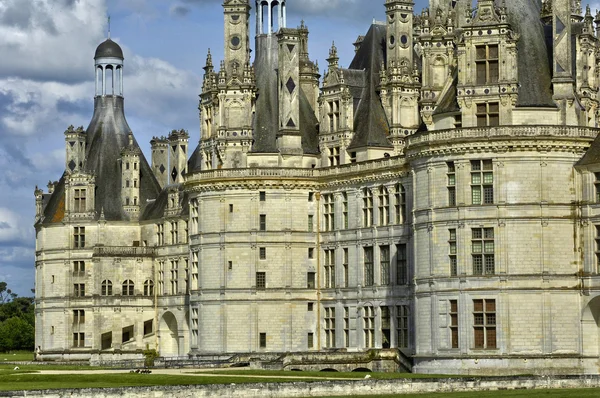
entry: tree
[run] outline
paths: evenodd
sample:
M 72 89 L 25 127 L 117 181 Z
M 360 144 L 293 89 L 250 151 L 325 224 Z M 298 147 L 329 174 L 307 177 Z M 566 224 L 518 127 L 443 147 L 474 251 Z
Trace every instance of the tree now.
M 14 350 L 34 350 L 34 327 L 31 325 L 24 319 L 17 317 L 13 317 L 1 323 L 0 324 L 0 352 L 4 352 Z
M 34 346 L 35 335 L 34 324 L 35 326 L 34 311 L 34 297 L 20 297 L 9 289 L 6 282 L 0 282 L 0 352 L 14 350 L 33 350 Z
M 17 294 L 12 292 L 10 288 L 9 290 L 6 282 L 0 282 L 0 304 L 4 304 L 11 301 L 17 297 Z

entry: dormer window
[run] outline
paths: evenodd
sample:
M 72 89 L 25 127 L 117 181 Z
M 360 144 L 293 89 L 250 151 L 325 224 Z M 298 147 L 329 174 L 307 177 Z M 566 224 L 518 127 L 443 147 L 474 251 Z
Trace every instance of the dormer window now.
M 476 46 L 476 71 L 477 75 L 476 84 L 488 84 L 497 83 L 499 79 L 499 60 L 498 45 L 482 45 L 480 46 Z
M 86 189 L 75 189 L 74 192 L 74 211 L 77 212 L 85 212 L 86 210 Z
M 329 104 L 329 111 L 328 115 L 330 128 L 330 132 L 334 132 L 338 130 L 339 126 L 339 119 L 340 115 L 339 106 L 339 101 L 330 101 Z
M 338 147 L 334 147 L 329 149 L 329 153 L 330 152 L 328 157 L 330 166 L 336 166 L 340 164 L 340 148 Z

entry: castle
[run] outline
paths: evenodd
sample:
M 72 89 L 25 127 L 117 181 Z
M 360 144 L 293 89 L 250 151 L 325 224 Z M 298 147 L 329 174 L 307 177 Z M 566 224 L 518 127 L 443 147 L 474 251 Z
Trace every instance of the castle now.
M 600 15 L 582 11 L 580 0 L 478 0 L 473 10 L 470 0 L 430 0 L 430 7 L 415 15 L 412 0 L 384 0 L 386 22 L 374 22 L 354 44 L 357 52 L 349 68 L 340 67 L 335 45 L 331 48 L 324 76 L 308 54 L 308 27 L 287 28 L 285 0 L 257 0 L 253 11 L 249 0 L 223 0 L 225 55 L 217 71 L 208 53 L 200 101 L 201 140 L 189 149 L 187 131 L 151 140 L 151 163 L 147 162 L 124 117 L 123 52 L 110 38 L 95 50 L 96 84 L 93 118 L 87 130 L 70 128 L 65 133 L 66 151 L 65 174 L 45 192 L 36 188 L 36 342 L 41 359 L 81 360 L 140 357 L 145 347 L 156 348 L 163 357 L 197 358 L 212 357 L 335 354 L 352 362 L 352 356 L 394 354 L 407 370 L 426 373 L 599 373 L 600 348 L 600 141 L 598 137 L 600 69 Z M 256 11 L 254 61 L 250 57 L 251 37 L 248 18 Z

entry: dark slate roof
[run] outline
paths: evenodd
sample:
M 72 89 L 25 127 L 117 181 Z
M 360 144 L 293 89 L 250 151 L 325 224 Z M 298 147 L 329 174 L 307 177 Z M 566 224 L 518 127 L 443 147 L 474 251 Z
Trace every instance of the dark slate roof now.
M 387 138 L 389 134 L 389 125 L 380 99 L 376 91 L 379 81 L 379 74 L 382 65 L 386 59 L 385 43 L 387 34 L 385 25 L 373 24 L 364 39 L 349 68 L 354 70 L 365 71 L 364 88 L 355 113 L 354 124 L 355 136 L 348 149 L 353 149 L 363 147 L 392 147 Z M 351 78 L 358 82 L 358 76 L 355 75 Z
M 552 96 L 551 49 L 548 45 L 545 29 L 540 19 L 541 5 L 541 0 L 505 0 L 507 9 L 508 21 L 516 33 L 520 35 L 517 45 L 519 89 L 519 94 L 517 106 L 555 106 Z M 496 0 L 497 5 L 501 5 L 501 0 Z
M 583 167 L 591 165 L 600 165 L 600 134 L 595 139 L 590 147 L 585 154 L 576 164 L 577 167 Z
M 313 109 L 304 92 L 300 89 L 299 94 L 299 111 L 300 123 L 299 127 L 302 135 L 301 144 L 305 154 L 316 154 L 320 153 L 319 148 L 318 131 L 319 133 L 318 126 L 319 122 L 315 115 L 315 111 Z
M 122 149 L 129 146 L 128 136 L 131 131 L 125 118 L 123 107 L 124 99 L 118 96 L 97 96 L 95 100 L 94 114 L 86 133 L 87 137 L 86 170 L 96 175 L 96 187 L 95 207 L 98 217 L 103 210 L 105 220 L 129 220 L 123 209 L 121 198 L 122 174 L 120 161 Z M 157 198 L 160 191 L 160 187 L 149 165 L 142 152 L 140 150 L 140 199 L 140 214 L 143 214 L 148 200 Z M 139 145 L 134 137 L 133 147 L 139 149 Z
M 44 194 L 44 207 L 43 216 L 41 223 L 45 225 L 62 222 L 65 214 L 65 173 L 55 186 L 53 194 Z
M 278 60 L 278 41 L 276 35 L 264 35 L 257 38 L 256 58 L 254 62 L 258 92 L 254 124 L 254 142 L 251 152 L 260 153 L 277 153 L 276 137 L 279 129 Z M 301 144 L 305 154 L 319 154 L 318 143 L 318 121 L 310 104 L 304 93 L 300 89 L 299 100 L 299 127 L 302 138 Z
M 445 92 L 443 97 L 438 100 L 437 106 L 435 110 L 434 115 L 460 111 L 460 107 L 457 100 L 457 93 L 458 75 L 457 70 L 454 70 L 453 76 L 453 80 L 449 89 Z
M 202 161 L 201 153 L 200 144 L 198 144 L 190 157 L 188 161 L 187 168 L 187 173 L 192 173 L 200 170 Z
M 124 59 L 123 52 L 120 46 L 115 42 L 110 39 L 106 40 L 97 47 L 95 54 L 94 59 L 109 57 L 115 58 Z
M 156 200 L 149 203 L 142 215 L 141 220 L 158 220 L 164 217 L 166 208 L 168 207 L 169 190 L 174 188 L 179 191 L 179 204 L 182 209 L 180 215 L 189 215 L 189 197 L 187 192 L 183 190 L 183 185 L 179 184 L 180 185 L 165 187 L 160 193 Z
M 256 103 L 256 116 L 254 122 L 254 143 L 252 148 L 252 152 L 263 153 L 272 153 L 277 152 L 276 141 L 276 136 L 278 129 L 278 77 L 277 73 L 278 65 L 278 48 L 277 37 L 274 35 L 260 35 L 256 41 L 256 58 L 254 62 L 258 92 Z

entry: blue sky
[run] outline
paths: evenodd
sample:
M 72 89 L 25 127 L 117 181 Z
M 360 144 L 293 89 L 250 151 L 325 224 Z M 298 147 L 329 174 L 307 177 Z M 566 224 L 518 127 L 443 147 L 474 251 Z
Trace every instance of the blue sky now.
M 199 139 L 199 125 L 197 103 L 207 51 L 210 47 L 216 66 L 222 57 L 223 39 L 222 0 L 0 0 L 0 178 L 0 281 L 5 281 L 20 295 L 28 295 L 34 284 L 34 231 L 33 227 L 35 207 L 33 192 L 36 185 L 45 188 L 49 180 L 58 180 L 64 169 L 64 132 L 70 124 L 87 126 L 91 118 L 94 92 L 93 73 L 93 57 L 96 46 L 106 38 L 107 15 L 111 15 L 112 38 L 123 46 L 125 57 L 125 74 L 124 79 L 126 116 L 137 139 L 148 154 L 149 140 L 155 135 L 166 135 L 170 130 L 184 128 L 190 132 L 190 146 L 195 146 Z M 384 0 L 288 0 L 288 27 L 298 26 L 303 18 L 310 31 L 309 46 L 311 59 L 318 61 L 323 72 L 331 43 L 335 41 L 343 67 L 349 65 L 354 52 L 352 44 L 359 34 L 365 34 L 373 19 L 385 20 Z M 416 0 L 415 9 L 420 12 L 428 0 Z M 253 18 L 249 29 L 254 32 Z

